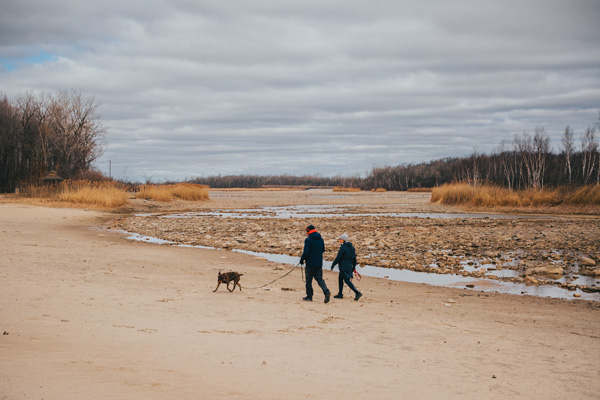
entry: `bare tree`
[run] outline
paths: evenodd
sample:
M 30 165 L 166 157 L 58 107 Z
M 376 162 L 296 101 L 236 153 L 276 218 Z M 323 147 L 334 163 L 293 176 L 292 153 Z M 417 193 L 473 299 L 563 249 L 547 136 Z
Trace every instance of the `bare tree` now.
M 514 153 L 506 149 L 506 142 L 502 141 L 498 147 L 497 151 L 500 161 L 500 168 L 502 171 L 503 176 L 509 189 L 512 189 L 515 176 Z
M 546 162 L 548 154 L 550 150 L 550 140 L 543 127 L 537 127 L 533 136 L 531 136 L 525 131 L 521 136 L 515 135 L 514 141 L 516 150 L 520 153 L 521 158 L 525 167 L 528 187 L 535 189 L 539 189 L 543 187 L 544 181 L 544 175 L 546 168 Z
M 52 99 L 49 109 L 49 128 L 51 132 L 50 139 L 54 152 L 54 162 L 60 164 L 60 173 L 65 177 L 74 177 L 78 174 L 89 169 L 91 165 L 102 153 L 102 142 L 104 138 L 105 130 L 97 111 L 99 104 L 94 97 L 85 97 L 80 92 L 72 91 L 61 91 Z
M 595 168 L 598 156 L 598 149 L 599 145 L 596 136 L 596 128 L 587 128 L 581 138 L 581 150 L 582 160 L 581 164 L 582 170 L 582 175 L 583 185 L 588 184 Z
M 600 185 L 600 145 L 596 144 L 596 150 L 597 168 L 596 185 Z M 600 113 L 599 111 L 598 121 L 597 119 L 596 125 L 597 129 L 600 129 Z
M 563 155 L 565 160 L 566 170 L 568 178 L 568 183 L 571 184 L 572 182 L 572 163 L 573 153 L 575 149 L 574 142 L 574 133 L 572 129 L 567 125 L 563 133 L 562 140 L 562 145 Z

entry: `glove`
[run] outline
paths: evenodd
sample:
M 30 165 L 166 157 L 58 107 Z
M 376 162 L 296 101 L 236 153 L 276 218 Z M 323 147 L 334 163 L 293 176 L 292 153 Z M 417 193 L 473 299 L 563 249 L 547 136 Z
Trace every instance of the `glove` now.
M 304 260 L 300 260 L 300 264 L 303 265 L 304 265 L 305 261 Z
M 331 271 L 335 270 L 334 269 L 334 267 L 331 267 Z

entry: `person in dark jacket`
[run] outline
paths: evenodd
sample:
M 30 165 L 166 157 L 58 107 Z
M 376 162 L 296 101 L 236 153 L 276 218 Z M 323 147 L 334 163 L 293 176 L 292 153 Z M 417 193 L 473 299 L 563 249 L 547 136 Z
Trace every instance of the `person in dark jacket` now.
M 325 303 L 329 302 L 331 293 L 327 287 L 322 277 L 323 273 L 322 269 L 323 263 L 323 254 L 325 250 L 324 242 L 321 236 L 312 224 L 305 228 L 308 236 L 305 240 L 303 253 L 300 260 L 300 264 L 304 264 L 306 261 L 306 297 L 303 298 L 304 301 L 312 301 L 313 294 L 312 281 L 314 278 L 322 290 L 325 296 Z
M 355 294 L 355 300 L 357 301 L 363 295 L 355 287 L 352 282 L 351 279 L 357 263 L 356 258 L 356 252 L 354 247 L 349 240 L 349 236 L 344 233 L 339 238 L 341 245 L 337 255 L 331 266 L 331 270 L 333 271 L 335 265 L 339 265 L 340 272 L 338 278 L 339 290 L 338 294 L 333 297 L 341 299 L 343 298 L 344 281 Z

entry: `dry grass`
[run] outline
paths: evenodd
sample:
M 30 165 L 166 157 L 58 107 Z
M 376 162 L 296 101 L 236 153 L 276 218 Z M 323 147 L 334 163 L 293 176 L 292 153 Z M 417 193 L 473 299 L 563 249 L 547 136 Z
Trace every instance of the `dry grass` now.
M 432 189 L 431 202 L 433 202 L 451 205 L 460 204 L 465 204 L 470 203 L 474 196 L 475 196 L 476 190 L 472 185 L 462 184 L 448 184 Z
M 377 189 L 373 189 L 370 191 L 375 192 L 386 192 L 388 191 L 384 188 L 375 188 Z
M 360 188 L 350 187 L 343 187 L 337 186 L 333 188 L 333 192 L 360 192 L 361 190 Z
M 128 196 L 124 187 L 118 183 L 110 182 L 93 182 L 85 180 L 75 181 L 67 180 L 55 185 L 31 185 L 23 190 L 25 196 L 29 197 L 54 200 L 55 201 L 109 208 L 116 208 L 122 206 L 127 203 Z
M 143 185 L 139 187 L 139 190 L 134 197 L 148 200 L 152 200 L 164 202 L 169 202 L 176 198 L 183 200 L 194 201 L 209 200 L 209 188 L 205 185 L 182 183 L 183 184 L 165 185 Z
M 535 207 L 565 205 L 600 205 L 600 186 L 587 186 L 576 190 L 565 188 L 556 188 L 536 190 L 531 189 L 527 190 L 515 191 L 495 186 L 484 185 L 476 187 L 463 183 L 457 184 L 447 184 L 433 189 L 430 201 L 450 205 L 468 205 L 478 207 Z
M 566 198 L 566 203 L 574 205 L 600 205 L 600 185 L 589 185 L 579 189 Z
M 195 184 L 185 183 L 173 185 L 172 186 L 173 195 L 181 200 L 196 201 L 209 200 L 209 187 L 206 185 Z
M 173 200 L 173 195 L 171 189 L 168 187 L 171 185 L 140 185 L 135 197 L 139 199 L 160 201 L 163 202 L 169 202 Z
M 88 187 L 86 188 L 82 188 L 71 191 L 69 190 L 62 193 L 58 196 L 59 200 L 73 203 L 95 205 L 108 208 L 116 208 L 122 206 L 127 203 L 128 197 L 126 192 L 115 187 L 107 187 L 103 188 L 97 187 Z

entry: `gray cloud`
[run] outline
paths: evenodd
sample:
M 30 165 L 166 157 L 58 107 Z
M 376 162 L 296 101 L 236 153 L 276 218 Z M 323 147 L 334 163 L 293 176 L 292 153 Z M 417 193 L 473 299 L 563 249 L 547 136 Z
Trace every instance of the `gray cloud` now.
M 109 129 L 105 154 L 97 164 L 106 173 L 111 159 L 113 176 L 132 179 L 174 179 L 213 174 L 362 174 L 377 165 L 414 162 L 491 150 L 514 133 L 544 126 L 557 147 L 561 130 L 569 123 L 578 132 L 595 122 L 600 104 L 600 26 L 597 22 L 600 6 L 596 0 L 480 1 L 318 1 L 288 2 L 265 0 L 216 2 L 178 1 L 105 1 L 92 4 L 56 0 L 44 1 L 3 2 L 0 17 L 0 64 L 13 67 L 0 69 L 0 89 L 10 96 L 29 91 L 46 91 L 75 88 L 96 96 L 102 103 L 100 110 Z M 39 54 L 50 55 L 41 61 L 30 61 Z

